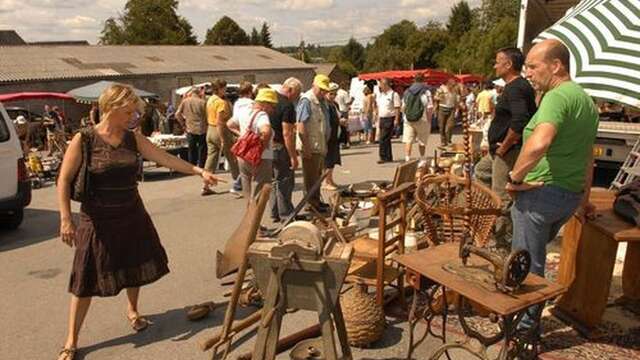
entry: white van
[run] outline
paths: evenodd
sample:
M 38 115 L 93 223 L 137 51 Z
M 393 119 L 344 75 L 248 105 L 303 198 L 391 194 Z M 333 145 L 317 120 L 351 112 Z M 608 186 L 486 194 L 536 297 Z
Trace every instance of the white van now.
M 15 229 L 22 223 L 23 215 L 23 209 L 28 206 L 31 200 L 31 187 L 24 161 L 23 154 L 18 137 L 12 122 L 9 117 L 2 104 L 0 102 L 0 228 L 11 229 Z

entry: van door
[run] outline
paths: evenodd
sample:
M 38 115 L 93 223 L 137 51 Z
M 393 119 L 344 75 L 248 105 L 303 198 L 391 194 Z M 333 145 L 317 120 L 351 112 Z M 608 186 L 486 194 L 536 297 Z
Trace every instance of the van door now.
M 0 102 L 0 199 L 15 197 L 17 193 L 18 184 L 17 183 L 17 169 L 18 159 L 22 158 L 22 152 L 16 131 L 5 110 Z

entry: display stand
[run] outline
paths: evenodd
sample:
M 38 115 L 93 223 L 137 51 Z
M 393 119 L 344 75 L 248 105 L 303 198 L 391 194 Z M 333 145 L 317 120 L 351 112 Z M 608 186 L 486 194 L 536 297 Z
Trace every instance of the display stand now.
M 618 247 L 620 243 L 627 243 L 622 279 L 624 299 L 640 300 L 640 244 L 640 229 L 617 216 L 612 210 L 615 193 L 611 191 L 593 189 L 589 200 L 596 206 L 596 219 L 583 223 L 576 215 L 565 225 L 557 281 L 568 287 L 567 293 L 560 298 L 552 312 L 557 316 L 570 324 L 585 336 L 591 339 L 598 336 L 597 329 L 607 304 Z
M 536 327 L 526 331 L 517 331 L 516 327 L 530 306 L 540 304 L 565 292 L 567 288 L 530 273 L 519 289 L 511 293 L 505 293 L 498 290 L 491 284 L 483 283 L 446 269 L 450 265 L 459 263 L 458 244 L 449 243 L 413 253 L 397 256 L 393 259 L 407 268 L 407 281 L 415 290 L 409 316 L 410 332 L 409 347 L 407 359 L 410 359 L 415 349 L 430 334 L 445 343 L 431 355 L 430 359 L 438 359 L 443 355 L 449 356 L 448 351 L 454 348 L 463 349 L 482 359 L 488 359 L 487 348 L 502 341 L 503 345 L 497 359 L 528 358 L 537 359 L 538 337 Z M 500 331 L 486 336 L 468 325 L 466 318 L 469 314 L 470 303 L 478 304 L 490 312 L 490 319 L 500 325 Z M 466 341 L 454 342 L 447 342 L 447 332 L 446 323 L 449 306 L 446 293 L 450 291 L 459 294 L 456 306 L 458 316 L 466 337 Z M 475 271 L 487 273 L 487 278 L 491 277 L 490 262 L 471 254 L 466 267 Z M 417 342 L 414 335 L 417 324 L 422 318 L 428 323 L 424 334 Z M 437 317 L 442 317 L 442 330 L 436 334 L 433 320 Z M 480 351 L 469 346 L 469 339 L 475 339 L 481 343 Z M 419 305 L 421 298 L 425 305 Z

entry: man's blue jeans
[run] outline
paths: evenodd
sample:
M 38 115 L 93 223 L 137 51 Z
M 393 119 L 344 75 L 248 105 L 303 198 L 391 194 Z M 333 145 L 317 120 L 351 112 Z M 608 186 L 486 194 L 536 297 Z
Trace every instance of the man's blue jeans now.
M 546 251 L 546 245 L 555 238 L 563 224 L 567 222 L 577 209 L 581 202 L 584 193 L 577 193 L 555 186 L 546 185 L 539 188 L 517 193 L 511 212 L 513 228 L 512 251 L 523 249 L 529 251 L 532 261 L 530 272 L 543 277 L 545 273 Z M 527 329 L 539 324 L 542 305 L 530 307 L 521 322 L 519 328 Z

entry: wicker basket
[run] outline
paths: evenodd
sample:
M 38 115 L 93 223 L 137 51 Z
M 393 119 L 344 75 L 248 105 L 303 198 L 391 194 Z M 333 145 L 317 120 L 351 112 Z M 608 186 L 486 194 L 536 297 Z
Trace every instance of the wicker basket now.
M 364 286 L 356 285 L 341 296 L 340 302 L 343 310 L 348 340 L 349 345 L 356 347 L 367 347 L 374 342 L 378 340 L 383 336 L 385 325 L 385 319 L 383 309 L 376 304 L 375 297 L 367 293 Z

